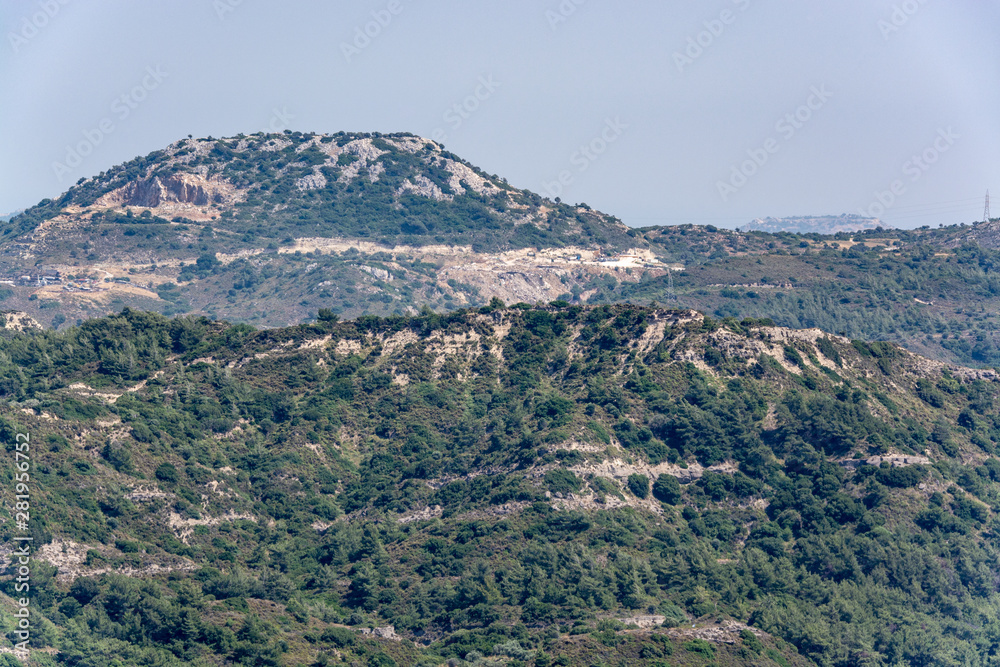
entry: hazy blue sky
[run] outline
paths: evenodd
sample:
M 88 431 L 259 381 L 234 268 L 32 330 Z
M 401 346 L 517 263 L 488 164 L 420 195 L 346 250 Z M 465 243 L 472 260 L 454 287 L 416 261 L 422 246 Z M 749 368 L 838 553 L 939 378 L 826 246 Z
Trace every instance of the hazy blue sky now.
M 514 185 L 600 208 L 635 226 L 689 222 L 736 226 L 756 217 L 871 212 L 897 226 L 966 222 L 982 218 L 985 189 L 994 187 L 994 217 L 1000 213 L 1000 4 L 994 0 L 687 1 L 525 0 L 382 0 L 349 2 L 237 0 L 173 0 L 156 3 L 106 0 L 3 0 L 0 54 L 0 212 L 22 208 L 59 194 L 77 180 L 186 136 L 228 136 L 270 128 L 309 131 L 408 131 L 441 140 L 448 149 Z

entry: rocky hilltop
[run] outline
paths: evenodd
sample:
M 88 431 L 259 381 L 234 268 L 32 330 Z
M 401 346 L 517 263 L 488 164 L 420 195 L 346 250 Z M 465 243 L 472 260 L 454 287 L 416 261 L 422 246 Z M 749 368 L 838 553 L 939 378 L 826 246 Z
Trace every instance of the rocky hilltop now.
M 636 245 L 620 220 L 586 209 L 557 204 L 532 193 L 512 188 L 501 178 L 484 173 L 429 140 L 407 134 L 351 134 L 321 135 L 290 132 L 283 134 L 261 134 L 224 139 L 187 139 L 78 183 L 56 202 L 48 201 L 15 217 L 5 235 L 31 233 L 25 258 L 40 254 L 54 261 L 64 248 L 57 236 L 79 234 L 107 224 L 127 224 L 118 215 L 139 217 L 144 225 L 194 225 L 196 234 L 224 234 L 218 244 L 231 250 L 301 237 L 306 230 L 318 238 L 362 238 L 388 246 L 469 245 L 476 252 L 494 252 L 521 248 L 592 244 L 620 251 Z M 96 250 L 110 260 L 141 249 L 150 260 L 178 255 L 170 245 L 171 229 L 155 230 L 165 237 L 150 245 L 116 234 Z
M 646 241 L 616 219 L 588 208 L 557 203 L 513 187 L 458 158 L 434 142 L 407 134 L 310 134 L 289 132 L 222 138 L 187 139 L 78 183 L 57 200 L 47 200 L 15 217 L 4 226 L 0 248 L 0 277 L 10 284 L 7 306 L 25 310 L 41 321 L 57 325 L 129 306 L 169 313 L 194 312 L 270 326 L 296 323 L 312 317 L 320 307 L 331 307 L 343 315 L 413 313 L 424 304 L 440 309 L 487 303 L 491 297 L 528 301 L 581 298 L 597 279 L 637 280 L 648 270 L 664 271 Z

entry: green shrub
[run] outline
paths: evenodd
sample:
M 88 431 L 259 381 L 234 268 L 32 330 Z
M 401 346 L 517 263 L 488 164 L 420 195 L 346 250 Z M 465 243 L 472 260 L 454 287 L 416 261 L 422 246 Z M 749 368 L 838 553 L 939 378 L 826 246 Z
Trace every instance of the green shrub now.
M 160 480 L 172 484 L 178 482 L 178 473 L 175 466 L 169 462 L 165 462 L 158 466 L 155 471 L 155 477 Z
M 930 405 L 935 408 L 943 408 L 946 403 L 945 395 L 931 382 L 923 377 L 917 380 L 916 388 L 916 392 L 919 397 Z
M 892 467 L 876 470 L 876 477 L 878 481 L 887 486 L 898 488 L 909 488 L 915 486 L 924 479 L 925 479 L 928 473 L 928 467 L 920 465 L 913 465 L 904 467 Z
M 332 626 L 325 629 L 320 638 L 324 643 L 328 643 L 339 649 L 347 648 L 354 645 L 357 640 L 355 632 L 347 628 Z
M 519 660 L 530 660 L 534 656 L 533 652 L 522 648 L 519 642 L 515 638 L 505 642 L 495 645 L 492 651 L 493 655 L 510 657 Z
M 710 659 L 714 657 L 715 650 L 711 643 L 702 639 L 697 638 L 685 642 L 682 647 L 689 652 L 698 654 L 706 658 Z
M 743 645 L 756 654 L 760 654 L 764 647 L 763 643 L 760 640 L 751 630 L 745 628 L 740 631 L 740 635 Z
M 675 476 L 667 474 L 660 474 L 654 483 L 652 489 L 653 496 L 661 501 L 671 505 L 678 505 L 682 496 L 682 487 Z
M 786 360 L 800 367 L 805 368 L 805 362 L 798 350 L 788 345 L 784 345 L 784 356 Z
M 618 485 L 613 481 L 605 477 L 599 476 L 594 476 L 589 483 L 594 492 L 599 495 L 611 495 L 615 497 L 623 499 L 624 497 L 619 489 Z
M 605 428 L 599 423 L 595 421 L 589 421 L 586 426 L 591 431 L 600 439 L 600 441 L 606 444 L 610 444 L 611 441 L 610 436 Z
M 837 366 L 843 366 L 842 359 L 838 351 L 829 337 L 825 336 L 817 339 L 816 343 L 819 350 L 824 356 L 837 364 Z
M 684 610 L 676 604 L 668 601 L 661 604 L 659 608 L 660 613 L 665 617 L 663 624 L 664 627 L 676 627 L 688 621 L 688 617 Z M 654 635 L 654 637 L 666 637 L 663 635 Z
M 553 493 L 558 493 L 567 494 L 577 492 L 582 487 L 582 480 L 569 470 L 564 468 L 554 468 L 546 473 L 544 480 L 549 490 Z
M 627 485 L 630 491 L 637 497 L 641 499 L 644 499 L 648 497 L 650 492 L 650 484 L 649 479 L 647 476 L 640 474 L 631 474 L 627 480 Z

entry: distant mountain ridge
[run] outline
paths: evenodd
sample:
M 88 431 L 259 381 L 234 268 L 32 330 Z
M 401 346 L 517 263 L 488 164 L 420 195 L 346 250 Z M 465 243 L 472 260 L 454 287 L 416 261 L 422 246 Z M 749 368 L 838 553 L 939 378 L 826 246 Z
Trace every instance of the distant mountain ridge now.
M 867 229 L 886 228 L 885 224 L 877 218 L 864 217 L 853 214 L 842 214 L 838 216 L 803 216 L 779 218 L 768 217 L 755 219 L 742 227 L 742 231 L 763 231 L 771 233 L 783 232 L 833 234 L 840 232 L 852 232 Z

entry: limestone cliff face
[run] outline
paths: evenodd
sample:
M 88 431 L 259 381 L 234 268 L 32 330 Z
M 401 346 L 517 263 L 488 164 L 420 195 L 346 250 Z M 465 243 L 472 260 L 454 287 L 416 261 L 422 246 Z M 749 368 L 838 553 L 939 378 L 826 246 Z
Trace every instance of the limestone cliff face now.
M 213 204 L 223 205 L 232 203 L 236 199 L 237 189 L 223 179 L 207 179 L 197 174 L 179 173 L 162 178 L 155 176 L 151 178 L 133 181 L 101 197 L 95 205 L 102 206 L 138 206 L 152 208 L 157 208 L 173 204 L 185 204 L 197 206 L 205 206 Z

